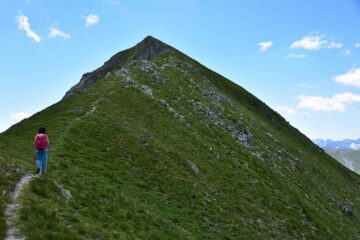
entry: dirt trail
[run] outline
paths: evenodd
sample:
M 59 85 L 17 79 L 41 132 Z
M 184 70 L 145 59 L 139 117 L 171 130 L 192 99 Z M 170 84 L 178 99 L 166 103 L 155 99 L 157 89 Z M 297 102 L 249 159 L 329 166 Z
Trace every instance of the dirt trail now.
M 19 206 L 20 208 L 19 198 L 24 188 L 34 179 L 35 175 L 31 174 L 26 174 L 26 175 L 22 177 L 20 181 L 17 184 L 13 193 L 12 194 L 10 202 L 6 205 L 5 212 L 6 223 L 8 227 L 6 234 L 5 240 L 24 240 L 25 238 L 19 235 L 19 232 L 15 225 L 15 222 L 17 218 L 18 214 Z

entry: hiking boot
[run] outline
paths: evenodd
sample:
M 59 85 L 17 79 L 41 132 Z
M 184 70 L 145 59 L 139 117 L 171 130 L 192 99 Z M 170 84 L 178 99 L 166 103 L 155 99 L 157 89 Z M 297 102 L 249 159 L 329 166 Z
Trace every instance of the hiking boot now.
M 37 174 L 41 173 L 40 172 L 40 168 L 37 168 L 36 173 Z

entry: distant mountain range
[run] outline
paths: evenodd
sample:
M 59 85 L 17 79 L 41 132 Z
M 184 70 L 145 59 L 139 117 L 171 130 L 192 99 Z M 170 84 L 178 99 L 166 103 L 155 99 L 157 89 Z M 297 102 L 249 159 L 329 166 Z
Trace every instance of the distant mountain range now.
M 360 138 L 356 140 L 346 139 L 337 141 L 326 139 L 327 140 L 321 139 L 317 139 L 313 140 L 313 142 L 322 148 L 332 148 L 345 149 L 360 150 Z
M 359 174 L 360 174 L 360 139 L 355 140 L 347 139 L 337 141 L 326 139 L 328 140 L 320 139 L 316 139 L 312 141 L 327 152 L 327 153 L 349 169 Z
M 327 153 L 331 156 L 337 160 L 342 164 L 351 170 L 359 174 L 360 174 L 360 150 L 349 149 L 331 148 L 325 148 L 326 153 Z

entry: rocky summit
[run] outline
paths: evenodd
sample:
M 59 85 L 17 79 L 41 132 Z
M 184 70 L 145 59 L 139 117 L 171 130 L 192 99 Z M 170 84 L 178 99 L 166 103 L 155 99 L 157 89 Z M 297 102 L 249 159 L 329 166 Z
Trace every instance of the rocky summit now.
M 32 181 L 22 194 L 17 224 L 20 233 L 28 239 L 360 239 L 360 177 L 336 161 L 264 103 L 240 86 L 207 68 L 169 45 L 149 36 L 132 48 L 117 53 L 96 70 L 83 75 L 79 83 L 70 89 L 61 101 L 22 121 L 0 135 L 0 194 L 0 203 L 3 208 L 9 200 L 11 190 L 25 173 L 33 170 L 33 137 L 39 126 L 46 126 L 52 144 L 48 174 Z M 0 232 L 3 236 L 7 228 L 4 215 L 0 215 Z

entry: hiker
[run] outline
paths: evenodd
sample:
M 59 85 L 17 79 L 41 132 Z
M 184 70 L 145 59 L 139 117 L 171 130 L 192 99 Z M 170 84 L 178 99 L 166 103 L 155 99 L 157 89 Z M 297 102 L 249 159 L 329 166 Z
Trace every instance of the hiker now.
M 36 173 L 37 174 L 41 173 L 43 175 L 46 171 L 46 166 L 48 154 L 48 150 L 50 147 L 48 136 L 46 134 L 46 130 L 44 127 L 40 127 L 38 131 L 38 134 L 36 134 L 34 142 L 36 150 L 36 162 L 37 166 Z

